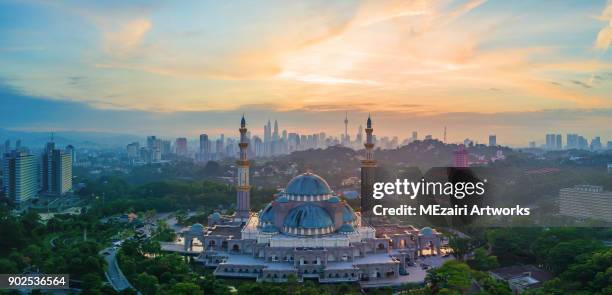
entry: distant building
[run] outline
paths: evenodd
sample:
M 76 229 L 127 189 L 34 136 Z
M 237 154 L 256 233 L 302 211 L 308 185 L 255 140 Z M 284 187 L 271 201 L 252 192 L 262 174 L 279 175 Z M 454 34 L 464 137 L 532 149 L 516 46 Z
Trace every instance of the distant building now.
M 496 139 L 496 135 L 489 135 L 489 147 L 496 147 L 497 145 Z
M 559 197 L 559 208 L 560 214 L 582 219 L 593 219 L 602 220 L 608 222 L 612 222 L 612 192 L 605 192 L 602 186 L 582 185 L 578 185 L 571 188 L 565 188 L 560 190 Z
M 128 159 L 133 160 L 137 159 L 139 156 L 139 148 L 140 150 L 139 144 L 138 142 L 135 142 L 128 144 L 126 147 Z
M 69 145 L 65 148 L 66 152 L 70 154 L 72 164 L 74 165 L 76 162 L 76 151 L 74 147 L 75 146 Z
M 594 151 L 598 151 L 602 149 L 602 146 L 601 139 L 598 135 L 597 137 L 593 138 L 591 142 L 590 149 Z
M 433 139 L 432 135 L 426 135 L 425 138 L 425 140 L 432 140 Z
M 463 144 L 460 144 L 453 154 L 453 166 L 456 167 L 460 167 L 462 168 L 469 167 L 469 155 Z
M 207 134 L 201 134 L 199 138 L 199 161 L 206 162 L 211 159 L 210 158 L 210 154 L 211 144 L 210 142 Z
M 532 265 L 515 265 L 513 266 L 504 267 L 492 270 L 489 273 L 492 278 L 501 281 L 506 282 L 514 294 L 520 294 L 530 289 L 540 287 L 545 282 L 552 279 L 554 277 L 552 273 L 540 269 Z
M 46 146 L 45 150 L 41 157 L 41 189 L 43 193 L 50 195 L 57 195 L 55 196 L 63 195 L 72 190 L 72 157 L 67 151 L 56 149 L 53 142 L 49 142 Z
M 607 144 L 607 150 L 612 150 L 612 141 L 608 141 Z
M 175 142 L 175 151 L 177 155 L 182 156 L 186 156 L 188 153 L 187 139 L 183 137 L 179 138 L 177 138 Z
M 25 152 L 15 150 L 15 151 L 6 154 L 3 161 L 3 189 L 5 192 L 7 197 L 17 204 L 21 203 L 37 196 L 38 189 L 37 178 L 38 170 L 37 159 L 36 157 Z
M 561 150 L 562 148 L 562 135 L 560 134 L 546 134 L 546 141 L 545 148 L 549 150 Z
M 529 148 L 536 148 L 536 142 L 534 141 L 530 141 L 529 144 Z
M 557 134 L 556 136 L 555 145 L 555 149 L 560 150 L 562 150 L 563 146 L 562 141 L 562 136 L 561 134 Z

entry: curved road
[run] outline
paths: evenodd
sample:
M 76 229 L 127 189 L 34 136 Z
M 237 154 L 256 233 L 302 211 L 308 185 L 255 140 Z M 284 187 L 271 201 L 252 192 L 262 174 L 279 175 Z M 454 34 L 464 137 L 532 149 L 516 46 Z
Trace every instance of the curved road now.
M 129 282 L 122 272 L 118 265 L 116 257 L 116 251 L 111 248 L 108 248 L 103 251 L 107 251 L 111 254 L 105 255 L 105 259 L 108 265 L 108 268 L 105 274 L 109 282 L 115 291 L 121 291 L 130 288 L 135 289 Z M 140 291 L 136 293 L 141 294 Z

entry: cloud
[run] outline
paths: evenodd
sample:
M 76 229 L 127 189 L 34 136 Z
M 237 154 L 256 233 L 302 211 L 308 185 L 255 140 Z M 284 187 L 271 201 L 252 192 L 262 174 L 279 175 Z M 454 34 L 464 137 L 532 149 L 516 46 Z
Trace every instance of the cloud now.
M 135 19 L 137 20 L 132 20 L 121 26 L 116 30 L 104 32 L 104 36 L 105 50 L 112 55 L 116 57 L 123 57 L 127 56 L 135 49 L 139 46 L 145 35 L 152 27 L 152 23 L 147 19 Z
M 612 42 L 612 2 L 609 2 L 602 13 L 602 15 L 598 18 L 602 21 L 607 22 L 606 26 L 600 30 L 597 36 L 595 43 L 595 48 L 605 50 L 607 50 Z
M 570 81 L 574 84 L 581 86 L 585 88 L 590 88 L 588 89 L 592 88 L 592 85 L 590 85 L 581 81 L 575 80 Z

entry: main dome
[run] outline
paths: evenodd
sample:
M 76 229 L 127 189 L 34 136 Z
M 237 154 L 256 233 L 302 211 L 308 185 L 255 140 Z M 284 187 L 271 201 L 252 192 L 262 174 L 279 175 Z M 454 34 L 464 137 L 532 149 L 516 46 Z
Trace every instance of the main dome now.
M 332 193 L 331 189 L 325 180 L 319 176 L 312 173 L 309 172 L 302 174 L 295 177 L 289 182 L 284 192 L 289 195 L 304 196 L 309 196 L 328 195 Z
M 293 234 L 308 235 L 326 234 L 332 232 L 334 223 L 328 212 L 323 208 L 313 204 L 307 203 L 294 208 L 288 213 L 284 219 L 283 228 L 285 232 Z

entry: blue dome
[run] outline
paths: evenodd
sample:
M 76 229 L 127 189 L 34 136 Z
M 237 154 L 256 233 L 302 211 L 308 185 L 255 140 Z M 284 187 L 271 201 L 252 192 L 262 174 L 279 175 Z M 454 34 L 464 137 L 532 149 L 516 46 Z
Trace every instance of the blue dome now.
M 340 202 L 340 200 L 337 196 L 333 196 L 326 201 L 332 203 L 336 203 Z
M 215 211 L 212 215 L 211 213 L 211 218 L 214 220 L 220 220 L 221 218 L 221 217 L 220 213 L 216 212 Z
M 278 230 L 274 225 L 268 224 L 270 225 L 266 225 L 262 227 L 262 231 L 264 232 L 271 233 L 278 232 Z
M 339 232 L 346 233 L 350 232 L 354 232 L 354 227 L 349 224 L 344 224 L 339 228 Z
M 343 216 L 343 222 L 351 222 L 355 220 L 355 216 L 354 212 L 351 207 L 347 204 L 346 203 L 342 210 Z
M 260 222 L 273 222 L 274 220 L 274 212 L 273 208 L 271 204 L 268 204 L 262 211 L 260 217 Z
M 280 203 L 286 203 L 288 202 L 288 198 L 285 196 L 281 196 L 277 198 L 276 201 Z
M 288 184 L 285 193 L 291 195 L 324 195 L 331 194 L 331 190 L 329 186 L 325 180 L 319 176 L 315 174 L 311 173 L 305 173 L 294 177 Z
M 433 229 L 429 227 L 424 227 L 420 230 L 420 234 L 424 235 L 425 236 L 429 236 L 433 235 Z
M 321 228 L 325 228 L 329 227 L 333 225 L 332 219 L 325 209 L 321 207 L 311 204 L 306 204 L 293 208 L 284 219 L 284 226 L 292 228 L 314 229 Z
M 203 231 L 204 230 L 204 226 L 202 224 L 198 223 L 195 223 L 197 224 L 193 224 L 190 228 L 190 231 L 193 233 L 199 233 Z

